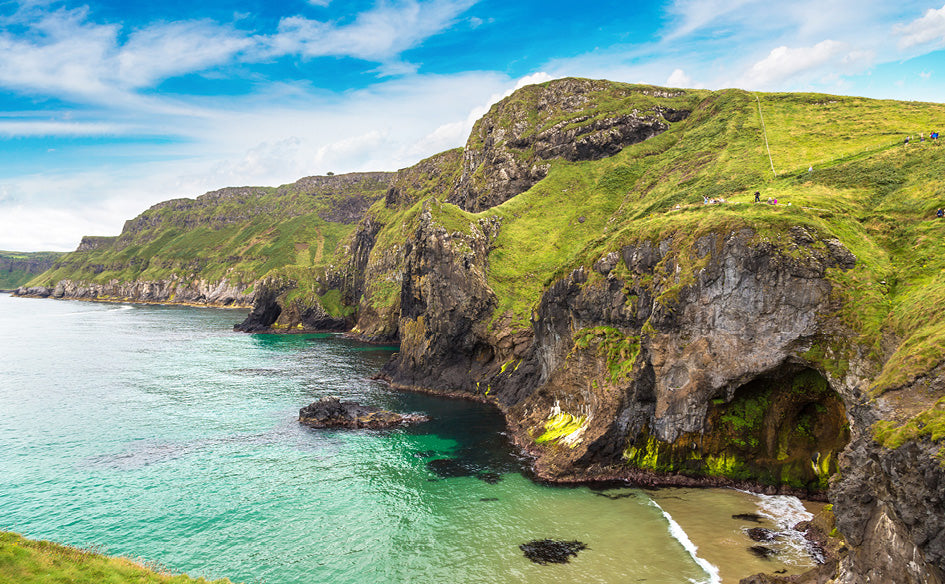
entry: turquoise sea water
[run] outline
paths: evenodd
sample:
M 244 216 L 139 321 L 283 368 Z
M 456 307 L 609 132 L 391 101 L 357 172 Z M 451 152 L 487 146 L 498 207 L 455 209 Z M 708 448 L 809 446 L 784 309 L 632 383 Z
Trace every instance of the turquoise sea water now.
M 0 529 L 78 546 L 95 545 L 112 554 L 139 557 L 191 575 L 274 584 L 392 582 L 646 582 L 651 584 L 720 581 L 717 572 L 745 575 L 756 570 L 733 512 L 755 512 L 758 498 L 734 491 L 611 491 L 543 486 L 530 481 L 504 438 L 502 418 L 492 408 L 469 402 L 393 392 L 369 377 L 386 362 L 394 348 L 367 345 L 332 335 L 247 335 L 230 331 L 246 314 L 238 311 L 24 299 L 0 295 Z M 433 421 L 394 431 L 332 431 L 303 428 L 296 422 L 299 408 L 327 394 L 399 411 L 427 413 Z M 541 538 L 580 540 L 589 546 L 567 565 L 537 565 L 524 558 L 518 544 Z M 687 521 L 685 504 L 715 507 L 723 520 Z M 804 556 L 785 551 L 780 560 L 790 569 L 806 566 Z M 690 543 L 706 550 L 731 539 L 731 545 L 704 557 Z M 760 569 L 782 566 L 768 561 Z

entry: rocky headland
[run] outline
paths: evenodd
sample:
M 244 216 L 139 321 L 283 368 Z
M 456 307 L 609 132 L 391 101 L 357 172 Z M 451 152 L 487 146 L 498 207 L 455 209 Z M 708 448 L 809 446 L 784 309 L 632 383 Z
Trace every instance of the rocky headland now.
M 252 332 L 346 330 L 362 339 L 400 343 L 400 349 L 381 373 L 396 388 L 456 395 L 494 403 L 504 411 L 514 443 L 533 456 L 536 475 L 559 482 L 623 479 L 639 484 L 736 485 L 829 500 L 836 522 L 823 525 L 836 557 L 800 582 L 941 584 L 945 567 L 945 472 L 941 447 L 945 423 L 945 224 L 933 218 L 945 163 L 938 143 L 904 146 L 898 137 L 945 115 L 945 106 L 807 94 L 751 94 L 741 91 L 681 90 L 567 78 L 522 89 L 494 106 L 475 126 L 464 148 L 444 152 L 396 173 L 346 178 L 345 190 L 302 197 L 298 192 L 225 191 L 210 202 L 229 201 L 230 222 L 194 213 L 195 203 L 168 202 L 130 222 L 116 241 L 92 242 L 34 281 L 22 293 L 76 298 L 87 286 L 141 286 L 143 282 L 204 280 L 214 290 L 226 280 L 224 297 L 253 307 L 240 329 Z M 842 117 L 859 120 L 841 136 L 825 136 L 822 122 Z M 779 200 L 779 205 L 752 204 L 756 190 Z M 171 296 L 146 287 L 129 295 Z M 217 249 L 216 261 L 191 251 Z

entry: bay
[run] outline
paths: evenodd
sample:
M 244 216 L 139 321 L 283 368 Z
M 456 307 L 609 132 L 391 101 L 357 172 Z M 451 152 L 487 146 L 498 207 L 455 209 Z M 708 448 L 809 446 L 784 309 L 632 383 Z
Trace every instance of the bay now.
M 483 404 L 393 391 L 371 378 L 397 348 L 364 344 L 336 335 L 246 335 L 230 329 L 246 315 L 242 311 L 25 299 L 0 294 L 0 529 L 145 560 L 192 575 L 272 584 L 382 582 L 636 582 L 662 584 L 729 581 L 762 570 L 799 571 L 812 564 L 802 547 L 787 544 L 775 560 L 752 557 L 744 525 L 730 518 L 735 512 L 757 512 L 767 501 L 750 494 L 724 490 L 599 490 L 545 486 L 527 479 L 524 464 L 506 442 L 501 414 Z M 308 429 L 297 424 L 298 408 L 329 394 L 401 412 L 423 412 L 431 422 L 390 431 L 334 431 Z M 546 538 L 581 541 L 588 546 L 567 564 L 538 565 L 525 558 L 519 544 Z

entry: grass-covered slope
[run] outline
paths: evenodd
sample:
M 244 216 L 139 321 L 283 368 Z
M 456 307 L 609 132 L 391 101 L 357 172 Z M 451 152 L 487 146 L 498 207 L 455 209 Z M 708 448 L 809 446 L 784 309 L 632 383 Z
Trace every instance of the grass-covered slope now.
M 192 578 L 186 575 L 174 575 L 160 568 L 152 569 L 141 563 L 125 558 L 105 556 L 95 552 L 61 545 L 46 541 L 29 540 L 11 532 L 0 532 L 0 584 L 52 584 L 57 583 L 86 584 L 205 584 L 209 581 L 202 578 Z M 228 584 L 229 580 L 213 581 L 217 584 Z
M 331 263 L 339 244 L 353 229 L 365 210 L 386 191 L 391 174 L 387 173 L 358 173 L 346 175 L 307 178 L 278 188 L 260 187 L 227 188 L 192 199 L 177 199 L 158 204 L 126 223 L 120 236 L 113 238 L 85 238 L 77 251 L 66 256 L 51 270 L 32 281 L 31 285 L 50 286 L 63 279 L 92 283 L 152 281 L 171 279 L 200 279 L 212 282 L 227 281 L 248 287 L 271 270 L 291 266 L 306 272 L 319 272 Z
M 26 283 L 39 274 L 49 269 L 63 254 L 59 252 L 20 252 L 0 251 L 0 290 L 12 290 Z
M 581 265 L 590 268 L 601 256 L 638 241 L 670 241 L 685 260 L 691 243 L 708 232 L 727 233 L 744 226 L 792 254 L 791 240 L 780 235 L 798 224 L 826 237 L 836 237 L 858 257 L 854 270 L 831 270 L 829 276 L 844 307 L 834 319 L 845 332 L 822 340 L 808 356 L 832 373 L 842 376 L 854 354 L 865 356 L 874 369 L 871 391 L 874 396 L 916 382 L 944 361 L 945 352 L 945 220 L 935 219 L 936 208 L 945 207 L 945 144 L 917 137 L 945 126 L 945 105 L 806 94 L 759 94 L 729 90 L 700 95 L 690 116 L 665 132 L 603 160 L 580 162 L 553 160 L 547 177 L 524 193 L 481 213 L 468 213 L 447 203 L 432 206 L 434 217 L 449 230 L 462 231 L 482 217 L 500 217 L 502 225 L 489 258 L 489 282 L 499 301 L 492 322 L 526 329 L 543 291 L 555 280 Z M 916 414 L 936 418 L 941 408 L 934 395 L 903 414 L 898 424 Z M 695 258 L 680 267 L 679 286 L 694 274 Z M 756 190 L 763 200 L 777 199 L 777 205 L 753 204 Z M 918 428 L 938 428 L 941 424 L 919 421 Z M 719 204 L 704 204 L 705 199 L 725 200 Z

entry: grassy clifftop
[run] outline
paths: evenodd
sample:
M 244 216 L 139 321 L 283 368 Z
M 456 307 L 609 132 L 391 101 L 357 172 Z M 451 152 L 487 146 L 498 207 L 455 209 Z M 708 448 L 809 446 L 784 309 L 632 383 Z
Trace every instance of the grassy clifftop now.
M 140 563 L 124 558 L 109 557 L 90 551 L 43 541 L 30 540 L 9 532 L 0 532 L 0 584 L 34 584 L 60 582 L 85 584 L 211 584 L 201 577 L 196 579 L 185 575 L 173 575 L 164 570 L 154 570 Z M 229 580 L 215 580 L 214 584 L 229 584 Z
M 866 357 L 873 396 L 920 382 L 945 361 L 945 224 L 934 212 L 945 205 L 945 144 L 927 139 L 930 130 L 945 128 L 945 105 L 812 94 L 766 94 L 727 90 L 690 94 L 691 114 L 664 132 L 601 160 L 577 161 L 550 159 L 547 176 L 523 193 L 486 210 L 473 214 L 443 201 L 442 195 L 405 197 L 416 204 L 387 214 L 386 227 L 413 225 L 425 199 L 435 220 L 450 232 L 469 233 L 480 219 L 497 217 L 502 224 L 489 256 L 488 280 L 498 303 L 492 324 L 528 330 L 542 293 L 556 280 L 583 265 L 595 279 L 594 262 L 638 241 L 666 242 L 682 260 L 676 278 L 682 288 L 697 271 L 697 261 L 689 252 L 694 241 L 703 235 L 747 228 L 788 255 L 799 253 L 787 232 L 800 226 L 822 239 L 836 238 L 858 258 L 855 269 L 832 269 L 827 273 L 844 308 L 834 316 L 839 330 L 818 340 L 808 357 L 841 378 L 855 356 Z M 892 445 L 916 434 L 943 438 L 940 396 L 933 392 L 908 404 L 878 435 Z M 671 289 L 660 301 L 669 307 L 675 299 Z M 684 95 L 673 94 L 678 108 L 686 104 Z M 754 204 L 754 192 L 759 192 L 762 204 Z

